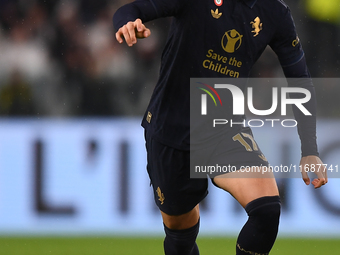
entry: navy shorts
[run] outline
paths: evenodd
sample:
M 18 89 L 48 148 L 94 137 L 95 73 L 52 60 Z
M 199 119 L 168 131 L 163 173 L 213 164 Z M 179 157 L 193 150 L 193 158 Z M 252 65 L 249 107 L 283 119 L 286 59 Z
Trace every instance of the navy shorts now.
M 161 143 L 154 139 L 145 131 L 147 155 L 147 169 L 154 192 L 154 197 L 156 204 L 162 212 L 171 215 L 180 215 L 190 211 L 208 195 L 208 175 L 203 178 L 190 178 L 190 166 L 192 158 L 189 151 L 179 150 Z M 194 153 L 200 160 L 200 164 L 208 164 L 232 165 L 238 169 L 242 166 L 268 166 L 268 163 L 252 138 L 252 134 L 250 128 L 243 128 L 234 133 L 224 136 L 217 141 L 214 147 L 209 146 Z M 216 173 L 209 176 L 213 178 L 218 175 Z
M 191 158 L 190 156 L 191 164 L 191 178 L 201 178 L 207 175 L 212 179 L 217 176 L 242 169 L 245 173 L 244 177 L 250 177 L 246 170 L 255 167 L 269 166 L 268 162 L 253 137 L 253 133 L 249 127 L 239 127 L 241 128 L 234 129 L 222 134 L 206 143 L 203 146 L 191 147 Z M 252 170 L 256 171 L 256 167 Z
M 147 155 L 147 169 L 151 182 L 153 188 L 155 201 L 160 210 L 170 215 L 180 215 L 190 211 L 200 202 L 205 198 L 208 193 L 208 182 L 207 178 L 195 179 L 190 179 L 190 152 L 176 149 L 162 144 L 151 137 L 148 136 L 148 132 L 145 132 Z

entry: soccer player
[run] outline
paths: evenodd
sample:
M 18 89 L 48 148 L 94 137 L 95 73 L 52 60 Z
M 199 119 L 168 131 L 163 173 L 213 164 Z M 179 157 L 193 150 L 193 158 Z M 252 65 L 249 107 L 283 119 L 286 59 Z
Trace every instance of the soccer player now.
M 278 56 L 286 77 L 305 78 L 298 86 L 310 91 L 311 99 L 304 105 L 313 116 L 306 116 L 295 107 L 293 111 L 298 124 L 298 131 L 301 141 L 302 157 L 301 161 L 302 169 L 313 164 L 322 164 L 318 154 L 316 139 L 316 104 L 315 93 L 306 64 L 304 54 L 288 6 L 281 0 L 137 0 L 118 9 L 113 18 L 117 42 L 133 46 L 139 38 L 149 37 L 151 32 L 143 23 L 162 17 L 173 17 L 166 45 L 163 52 L 159 79 L 142 122 L 145 132 L 148 164 L 147 168 L 154 191 L 155 201 L 161 212 L 165 231 L 164 250 L 167 255 L 183 254 L 199 255 L 196 239 L 199 229 L 199 203 L 207 194 L 208 179 L 190 179 L 190 135 L 189 86 L 191 77 L 230 77 L 235 78 L 248 77 L 251 68 L 268 44 Z M 244 178 L 238 175 L 240 171 L 221 175 L 211 176 L 213 183 L 231 194 L 244 208 L 249 216 L 237 239 L 236 254 L 269 254 L 277 235 L 280 212 L 280 202 L 278 190 L 274 177 L 268 178 Z M 259 149 L 248 152 L 237 137 L 241 135 L 253 139 L 249 128 L 241 127 L 229 130 L 214 139 L 215 144 L 210 147 L 211 157 L 218 161 L 238 167 L 244 165 L 261 167 L 269 165 Z M 326 171 L 319 171 L 312 183 L 316 189 L 327 183 Z M 302 171 L 303 180 L 309 186 L 310 180 L 306 171 Z M 216 67 L 222 64 L 224 69 Z M 232 176 L 236 178 L 226 178 Z

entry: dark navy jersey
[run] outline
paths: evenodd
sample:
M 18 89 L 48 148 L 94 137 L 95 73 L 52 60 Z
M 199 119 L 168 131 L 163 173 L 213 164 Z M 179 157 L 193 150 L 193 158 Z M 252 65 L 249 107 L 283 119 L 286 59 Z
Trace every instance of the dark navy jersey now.
M 303 51 L 296 32 L 294 23 L 288 6 L 280 0 L 144 0 L 138 0 L 120 8 L 114 16 L 114 25 L 117 30 L 129 21 L 133 21 L 138 18 L 145 22 L 161 17 L 173 16 L 167 42 L 162 55 L 160 75 L 141 125 L 149 131 L 154 138 L 163 143 L 179 149 L 189 149 L 190 144 L 190 121 L 189 106 L 190 78 L 205 77 L 218 77 L 235 78 L 248 77 L 251 69 L 254 64 L 268 45 L 275 51 L 286 74 L 296 77 L 305 77 L 309 75 L 305 64 Z M 312 141 L 313 149 L 306 154 L 316 154 L 315 129 L 304 140 Z M 311 82 L 305 87 L 312 87 Z M 296 65 L 300 68 L 289 68 Z

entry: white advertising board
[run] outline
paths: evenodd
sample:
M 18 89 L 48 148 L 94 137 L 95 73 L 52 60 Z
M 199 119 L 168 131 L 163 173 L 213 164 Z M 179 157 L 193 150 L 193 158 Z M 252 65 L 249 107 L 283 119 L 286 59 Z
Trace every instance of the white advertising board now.
M 0 234 L 133 234 L 160 234 L 163 230 L 160 216 L 154 204 L 152 191 L 146 170 L 146 154 L 144 144 L 143 130 L 138 119 L 94 119 L 90 120 L 68 119 L 48 119 L 40 120 L 18 119 L 0 119 Z M 283 204 L 283 208 L 279 235 L 324 236 L 340 236 L 340 178 L 330 178 L 329 183 L 317 191 L 302 182 L 302 178 L 278 178 Z M 201 208 L 201 234 L 217 234 L 232 235 L 237 234 L 247 218 L 245 213 L 230 195 L 210 185 L 209 194 Z M 289 165 L 299 165 L 300 144 L 295 128 L 278 128 L 264 127 L 253 130 L 257 141 L 272 166 Z M 324 162 L 332 165 L 334 172 L 340 163 L 340 152 L 339 121 L 321 120 L 318 125 L 319 149 Z

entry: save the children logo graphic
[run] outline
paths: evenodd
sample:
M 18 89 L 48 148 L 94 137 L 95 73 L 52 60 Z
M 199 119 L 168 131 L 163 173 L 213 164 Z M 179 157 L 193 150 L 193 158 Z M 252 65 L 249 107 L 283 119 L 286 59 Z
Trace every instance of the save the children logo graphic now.
M 221 43 L 223 50 L 227 52 L 228 53 L 233 53 L 238 49 L 239 49 L 242 43 L 242 39 L 243 35 L 240 34 L 237 30 L 233 29 L 226 32 L 225 33 L 222 38 Z

